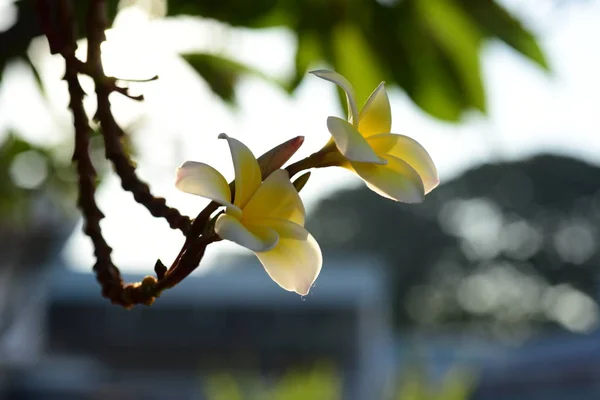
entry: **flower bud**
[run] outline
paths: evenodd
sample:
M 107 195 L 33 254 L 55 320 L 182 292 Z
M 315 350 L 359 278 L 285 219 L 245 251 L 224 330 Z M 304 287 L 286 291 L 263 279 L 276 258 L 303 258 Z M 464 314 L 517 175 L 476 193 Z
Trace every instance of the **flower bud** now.
M 279 145 L 268 151 L 258 158 L 258 162 L 260 167 L 263 179 L 267 177 L 276 170 L 281 168 L 296 152 L 304 142 L 304 136 L 298 136 Z
M 292 182 L 297 191 L 300 192 L 300 191 L 305 185 L 310 177 L 311 173 L 312 172 L 308 172 L 303 174 Z

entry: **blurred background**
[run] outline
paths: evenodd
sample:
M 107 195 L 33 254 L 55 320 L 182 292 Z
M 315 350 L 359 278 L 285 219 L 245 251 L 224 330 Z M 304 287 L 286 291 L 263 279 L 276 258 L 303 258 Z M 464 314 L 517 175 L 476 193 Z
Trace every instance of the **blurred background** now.
M 174 169 L 185 160 L 205 161 L 232 177 L 231 159 L 217 135 L 223 131 L 245 142 L 257 155 L 292 137 L 304 134 L 306 142 L 293 161 L 317 151 L 328 139 L 326 116 L 344 114 L 344 102 L 335 86 L 306 74 L 312 68 L 334 68 L 355 84 L 361 104 L 380 81 L 386 81 L 392 105 L 393 132 L 409 135 L 425 145 L 439 169 L 442 184 L 419 205 L 402 205 L 378 197 L 353 176 L 338 168 L 315 172 L 302 193 L 309 214 L 307 226 L 324 249 L 324 269 L 309 295 L 302 298 L 278 288 L 249 253 L 222 242 L 210 247 L 198 271 L 150 307 L 123 310 L 103 299 L 91 271 L 94 250 L 80 228 L 74 171 L 70 164 L 73 132 L 62 58 L 50 55 L 46 39 L 41 36 L 33 0 L 0 2 L 0 399 L 184 399 L 237 400 L 256 399 L 533 400 L 600 399 L 600 251 L 600 47 L 600 0 L 220 0 L 108 0 L 111 27 L 102 50 L 106 73 L 126 80 L 161 76 L 156 82 L 130 84 L 133 92 L 146 95 L 144 103 L 112 96 L 114 114 L 129 134 L 128 148 L 154 193 L 192 217 L 207 203 L 174 190 Z M 99 135 L 93 139 L 93 159 L 102 176 L 97 201 L 107 216 L 102 225 L 116 262 L 131 281 L 149 273 L 158 257 L 169 265 L 183 243 L 183 237 L 135 203 L 110 172 Z M 75 1 L 78 19 L 82 25 L 88 1 Z M 94 97 L 85 98 L 89 116 L 95 111 Z M 81 77 L 84 89 L 93 94 L 91 80 Z M 84 59 L 86 43 L 81 39 L 78 52 Z

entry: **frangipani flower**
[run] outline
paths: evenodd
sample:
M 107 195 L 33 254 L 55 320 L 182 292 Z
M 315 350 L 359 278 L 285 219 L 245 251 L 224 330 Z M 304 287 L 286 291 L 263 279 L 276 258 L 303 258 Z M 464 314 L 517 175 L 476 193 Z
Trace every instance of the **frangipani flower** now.
M 177 171 L 176 186 L 181 191 L 210 199 L 226 207 L 226 211 L 218 216 L 215 222 L 214 230 L 218 236 L 247 248 L 254 252 L 271 278 L 283 288 L 305 296 L 319 274 L 322 264 L 321 251 L 317 243 L 304 227 L 305 219 L 305 209 L 297 191 L 292 184 L 286 171 L 279 169 L 269 175 L 263 182 L 258 162 L 250 150 L 241 142 L 222 133 L 219 137 L 227 140 L 231 151 L 235 174 L 235 193 L 232 201 L 232 193 L 226 180 L 217 170 L 206 164 L 187 160 Z
M 325 70 L 317 70 L 310 73 L 339 85 L 346 93 L 348 105 L 348 121 L 332 116 L 328 117 L 327 123 L 332 139 L 321 152 L 336 151 L 335 146 L 343 157 L 339 157 L 339 161 L 330 162 L 336 157 L 329 157 L 328 165 L 337 165 L 347 168 L 363 179 L 372 190 L 383 196 L 400 202 L 413 203 L 421 202 L 426 194 L 436 187 L 439 182 L 437 170 L 427 151 L 416 141 L 406 136 L 391 133 L 391 110 L 389 101 L 383 82 L 375 89 L 359 113 L 352 85 L 341 75 L 333 71 Z

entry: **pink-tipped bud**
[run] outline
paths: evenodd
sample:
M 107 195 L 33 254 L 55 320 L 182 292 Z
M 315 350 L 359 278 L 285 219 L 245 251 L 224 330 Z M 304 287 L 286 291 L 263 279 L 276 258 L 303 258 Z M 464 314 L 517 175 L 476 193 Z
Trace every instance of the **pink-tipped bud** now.
M 279 145 L 268 151 L 259 157 L 258 161 L 261 171 L 263 180 L 276 170 L 281 168 L 296 152 L 300 148 L 304 141 L 304 136 L 298 136 Z

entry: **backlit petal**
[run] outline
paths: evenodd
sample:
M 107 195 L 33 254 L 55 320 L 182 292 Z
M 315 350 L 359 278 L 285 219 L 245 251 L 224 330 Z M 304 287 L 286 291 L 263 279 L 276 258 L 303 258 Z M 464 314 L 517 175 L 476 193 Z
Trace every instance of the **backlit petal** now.
M 374 150 L 370 146 L 362 135 L 350 124 L 344 120 L 339 118 L 330 116 L 327 120 L 327 125 L 329 130 L 335 141 L 338 150 L 350 161 L 375 163 L 378 164 L 386 164 L 385 159 L 378 157 Z
M 391 132 L 391 109 L 388 97 L 385 88 L 383 81 L 369 97 L 360 113 L 358 128 L 359 132 L 365 137 L 368 137 L 372 135 Z
M 435 188 L 439 183 L 439 179 L 437 169 L 431 158 L 425 149 L 418 142 L 411 138 L 403 135 L 391 134 L 383 134 L 369 137 L 367 141 L 378 155 L 388 154 L 398 158 L 406 162 L 418 173 L 422 180 L 426 194 Z
M 184 192 L 204 197 L 223 205 L 231 205 L 231 195 L 228 183 L 222 175 L 215 169 L 209 165 L 199 162 L 187 161 L 178 168 L 176 172 L 176 180 L 175 184 L 176 188 Z
M 347 101 L 348 105 L 348 120 L 355 125 L 358 123 L 359 114 L 354 89 L 348 80 L 337 72 L 329 70 L 315 70 L 309 72 L 316 76 L 336 84 L 342 88 L 346 94 Z
M 388 164 L 384 166 L 364 163 L 351 163 L 354 170 L 367 184 L 373 191 L 387 198 L 406 203 L 418 203 L 422 201 L 424 197 L 424 189 L 422 181 L 420 177 L 414 169 L 407 163 L 393 156 L 385 155 Z
M 303 227 L 292 222 L 281 220 L 265 220 L 262 222 L 279 233 L 279 240 L 276 246 L 268 251 L 255 253 L 271 278 L 285 290 L 292 291 L 305 296 L 319 275 L 322 265 L 322 255 L 318 244 L 315 240 Z
M 278 242 L 278 236 L 274 229 L 264 226 L 244 226 L 241 221 L 227 214 L 221 214 L 217 219 L 215 223 L 215 231 L 221 239 L 229 240 L 253 251 L 266 251 L 273 248 Z
M 261 183 L 262 177 L 258 162 L 250 150 L 242 143 L 236 139 L 230 137 L 223 133 L 219 135 L 219 138 L 226 139 L 228 142 L 232 156 L 235 173 L 235 184 L 234 205 L 243 208 L 247 203 Z
M 290 181 L 288 172 L 284 170 L 277 170 L 267 177 L 267 178 L 259 187 L 244 209 L 243 220 L 251 221 L 256 219 L 273 218 L 288 220 L 304 226 L 305 216 L 305 212 L 303 204 L 297 191 Z

